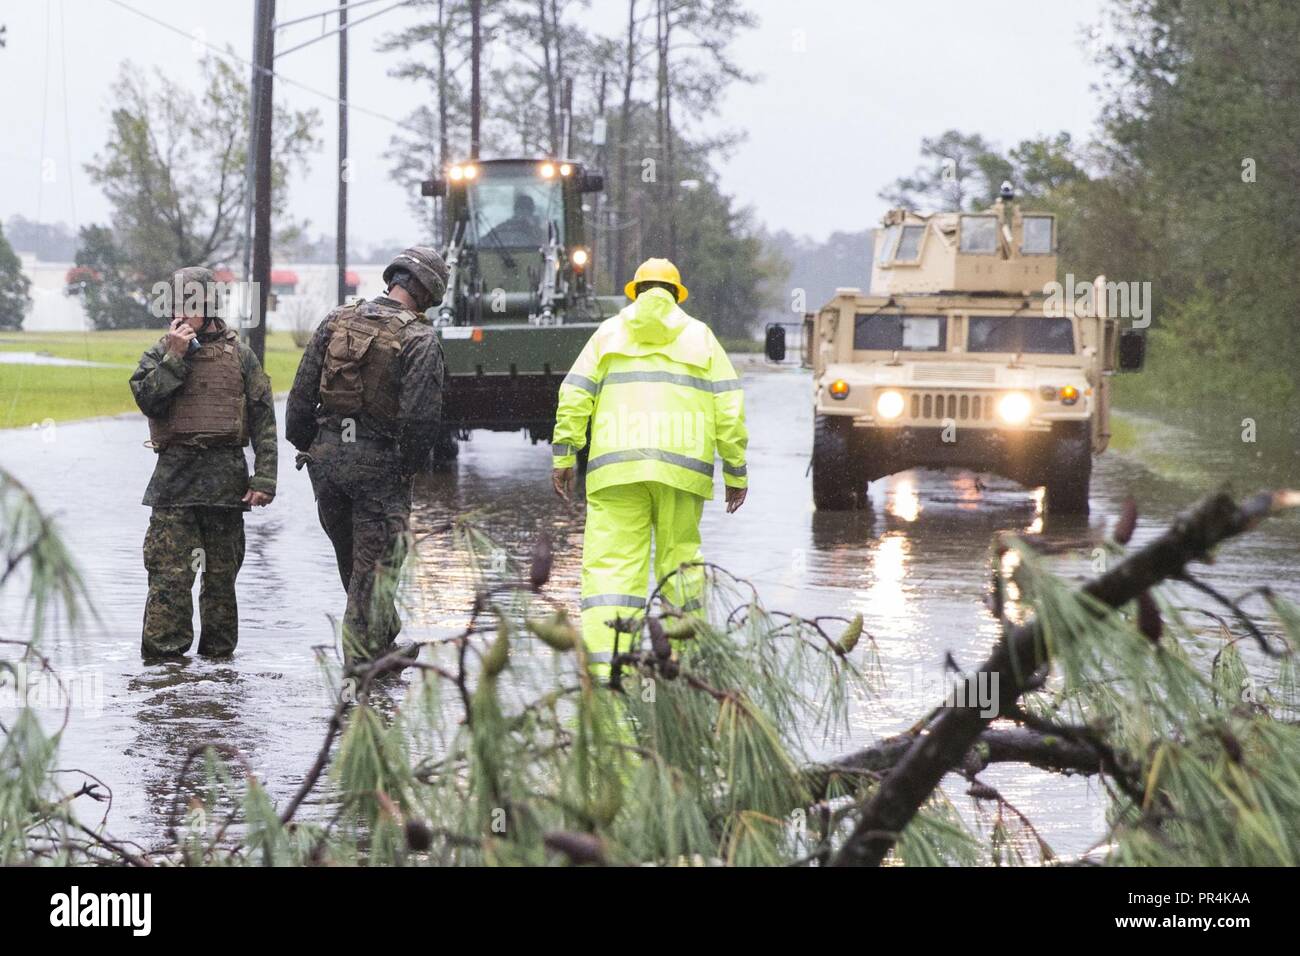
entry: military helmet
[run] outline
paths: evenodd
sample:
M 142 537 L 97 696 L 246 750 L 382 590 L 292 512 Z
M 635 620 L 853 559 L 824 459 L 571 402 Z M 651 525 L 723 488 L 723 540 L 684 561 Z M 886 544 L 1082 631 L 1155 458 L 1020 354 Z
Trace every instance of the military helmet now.
M 221 304 L 218 294 L 218 285 L 214 272 L 206 267 L 191 266 L 180 269 L 173 273 L 171 285 L 172 305 L 173 317 L 180 311 L 188 315 L 200 299 L 196 293 L 201 289 L 202 315 L 206 320 L 218 317 Z
M 393 275 L 400 270 L 408 271 L 428 293 L 432 304 L 440 302 L 444 295 L 449 272 L 447 265 L 437 251 L 427 246 L 414 246 L 406 249 L 395 257 L 383 272 L 383 281 L 390 286 Z

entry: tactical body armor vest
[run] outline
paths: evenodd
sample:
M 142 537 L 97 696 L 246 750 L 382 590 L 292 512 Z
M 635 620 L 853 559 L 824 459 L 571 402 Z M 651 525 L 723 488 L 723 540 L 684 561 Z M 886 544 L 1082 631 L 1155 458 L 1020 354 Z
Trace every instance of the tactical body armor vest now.
M 246 445 L 249 438 L 246 417 L 245 390 L 236 332 L 228 329 L 219 337 L 200 345 L 185 358 L 190 370 L 182 386 L 172 398 L 167 415 L 162 418 L 149 418 L 151 443 L 159 450 L 173 444 L 191 444 L 205 447 Z
M 322 369 L 320 388 L 321 407 L 329 414 L 346 416 L 364 412 L 385 424 L 395 425 L 399 416 L 401 329 L 417 319 L 413 313 L 405 311 L 396 312 L 360 301 L 339 311 L 330 320 L 331 332 Z

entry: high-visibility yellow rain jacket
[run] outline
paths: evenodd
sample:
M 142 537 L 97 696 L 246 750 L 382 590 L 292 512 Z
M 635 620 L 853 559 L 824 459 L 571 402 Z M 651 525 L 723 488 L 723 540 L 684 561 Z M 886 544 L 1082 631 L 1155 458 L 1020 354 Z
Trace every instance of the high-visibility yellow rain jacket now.
M 591 427 L 591 445 L 585 482 L 588 494 L 613 485 L 656 481 L 705 498 L 712 498 L 715 455 L 723 460 L 724 483 L 732 487 L 747 487 L 746 453 L 747 439 L 741 383 L 721 344 L 705 324 L 685 313 L 667 290 L 653 287 L 597 328 L 561 385 L 553 443 L 553 467 L 572 467 Z

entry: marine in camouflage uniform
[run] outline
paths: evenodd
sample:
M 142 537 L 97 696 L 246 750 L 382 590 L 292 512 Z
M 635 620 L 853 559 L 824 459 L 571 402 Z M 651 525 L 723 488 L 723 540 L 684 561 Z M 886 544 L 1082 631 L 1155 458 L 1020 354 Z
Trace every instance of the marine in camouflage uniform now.
M 196 310 L 187 308 L 178 293 L 170 332 L 144 354 L 129 383 L 136 402 L 149 420 L 152 443 L 159 457 L 142 502 L 153 509 L 144 543 L 144 560 L 149 582 L 142 633 L 141 655 L 147 660 L 184 655 L 193 643 L 191 594 L 195 573 L 201 573 L 199 655 L 224 656 L 234 652 L 239 634 L 235 581 L 245 553 L 243 512 L 251 506 L 268 504 L 276 492 L 277 442 L 273 395 L 270 382 L 252 351 L 216 316 L 215 279 L 210 270 L 193 267 L 177 272 L 172 282 L 178 292 L 199 282 L 206 291 Z M 243 446 L 252 441 L 256 471 L 249 477 Z M 202 313 L 186 319 L 182 312 Z
M 395 600 L 396 582 L 407 553 L 413 477 L 423 466 L 438 435 L 444 370 L 441 345 L 424 312 L 443 298 L 448 269 L 434 249 L 416 246 L 399 255 L 383 272 L 388 293 L 371 301 L 362 300 L 333 310 L 317 329 L 299 365 L 286 408 L 286 437 L 301 452 L 298 463 L 307 462 L 322 526 L 332 543 L 347 603 L 343 621 L 343 649 L 348 667 L 388 653 L 401 627 Z

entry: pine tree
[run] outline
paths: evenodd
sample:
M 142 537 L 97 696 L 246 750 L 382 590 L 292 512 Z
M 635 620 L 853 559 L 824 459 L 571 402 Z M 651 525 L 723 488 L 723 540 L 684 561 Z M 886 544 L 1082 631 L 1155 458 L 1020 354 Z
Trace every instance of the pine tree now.
M 0 329 L 17 330 L 21 328 L 27 313 L 31 309 L 30 280 L 23 272 L 20 260 L 0 229 Z

